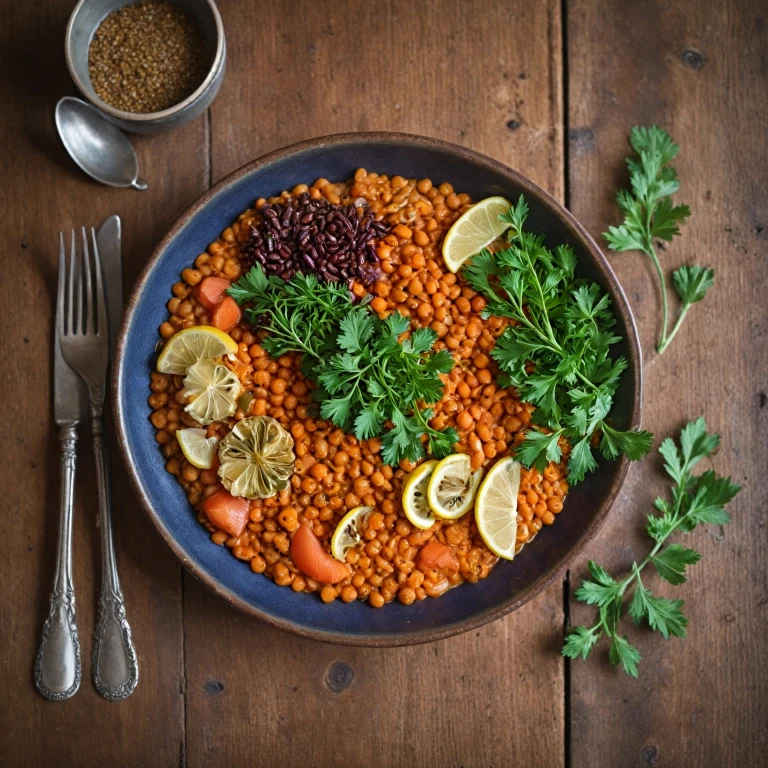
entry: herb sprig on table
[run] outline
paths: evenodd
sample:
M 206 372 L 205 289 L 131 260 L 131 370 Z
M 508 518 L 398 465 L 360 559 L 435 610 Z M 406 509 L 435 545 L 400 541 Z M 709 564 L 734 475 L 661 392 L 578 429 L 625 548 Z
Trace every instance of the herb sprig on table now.
M 438 459 L 450 454 L 459 437 L 454 429 L 434 430 L 427 424 L 433 412 L 418 403 L 436 403 L 443 395 L 443 384 L 438 375 L 452 370 L 453 360 L 447 349 L 428 355 L 438 336 L 430 329 L 415 330 L 406 338 L 400 339 L 410 328 L 409 319 L 395 312 L 381 322 L 365 305 L 352 305 L 346 286 L 318 281 L 313 275 L 297 275 L 290 281 L 266 275 L 257 264 L 228 291 L 237 302 L 248 306 L 247 317 L 252 324 L 270 332 L 261 344 L 273 358 L 289 352 L 302 352 L 302 370 L 319 388 L 312 394 L 320 403 L 320 414 L 345 430 L 353 430 L 359 440 L 382 435 L 382 457 L 387 464 L 396 465 L 403 457 L 415 462 L 426 454 L 421 439 L 425 434 L 430 453 Z
M 651 259 L 660 282 L 663 312 L 661 336 L 656 349 L 661 354 L 677 333 L 690 307 L 703 299 L 714 283 L 714 270 L 699 266 L 684 266 L 673 272 L 673 284 L 682 303 L 681 311 L 672 330 L 668 334 L 668 305 L 666 280 L 653 240 L 671 241 L 681 232 L 679 227 L 691 214 L 687 205 L 673 205 L 671 196 L 678 191 L 680 184 L 676 170 L 669 165 L 678 153 L 679 147 L 665 131 L 657 126 L 643 127 L 636 126 L 631 131 L 630 144 L 639 157 L 626 159 L 630 174 L 631 190 L 618 191 L 617 201 L 625 219 L 620 227 L 612 227 L 603 235 L 611 249 L 618 251 L 641 251 Z
M 700 418 L 684 427 L 681 433 L 679 448 L 671 438 L 665 438 L 659 450 L 665 460 L 665 470 L 674 482 L 670 500 L 656 498 L 655 507 L 661 514 L 649 514 L 646 531 L 655 543 L 647 557 L 641 563 L 633 562 L 630 574 L 618 582 L 602 567 L 590 560 L 589 567 L 592 578 L 584 581 L 576 593 L 576 599 L 599 607 L 599 621 L 591 627 L 578 626 L 571 629 L 561 653 L 570 658 L 587 657 L 604 633 L 610 641 L 609 659 L 614 666 L 621 665 L 627 674 L 637 678 L 640 652 L 629 643 L 626 635 L 619 634 L 619 626 L 626 608 L 636 625 L 644 621 L 666 639 L 671 635 L 684 639 L 688 620 L 682 612 L 683 602 L 655 595 L 642 580 L 641 572 L 652 563 L 661 578 L 675 586 L 686 582 L 686 567 L 697 563 L 701 556 L 694 550 L 685 548 L 678 543 L 666 544 L 668 538 L 677 531 L 689 533 L 700 524 L 726 525 L 731 517 L 723 508 L 740 490 L 739 486 L 709 470 L 697 476 L 690 474 L 693 467 L 716 450 L 720 440 L 719 435 L 707 433 L 705 420 Z M 634 591 L 628 605 L 625 600 L 633 587 Z
M 545 247 L 543 237 L 524 230 L 529 208 L 521 195 L 518 204 L 502 217 L 509 225 L 507 247 L 495 253 L 483 249 L 463 272 L 471 287 L 485 296 L 487 304 L 484 314 L 511 318 L 516 324 L 506 329 L 491 352 L 503 373 L 497 383 L 518 388 L 522 400 L 535 405 L 534 420 L 544 430 L 530 430 L 515 454 L 524 465 L 543 470 L 549 461 L 559 462 L 562 456 L 560 438 L 566 438 L 573 444 L 568 463 L 568 482 L 575 485 L 597 466 L 592 449 L 599 435 L 599 451 L 610 460 L 623 454 L 636 461 L 649 452 L 653 436 L 647 431 L 619 431 L 608 422 L 614 395 L 627 362 L 623 357 L 611 358 L 610 347 L 622 339 L 612 331 L 615 322 L 608 297 L 597 284 L 575 278 L 576 254 L 567 244 L 552 250 Z

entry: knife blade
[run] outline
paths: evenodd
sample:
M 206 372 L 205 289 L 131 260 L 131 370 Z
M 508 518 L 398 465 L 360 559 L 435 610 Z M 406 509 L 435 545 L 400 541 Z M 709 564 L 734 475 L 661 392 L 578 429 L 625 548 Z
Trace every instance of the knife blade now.
M 96 232 L 96 237 L 104 281 L 110 339 L 110 358 L 114 352 L 123 312 L 123 297 L 121 243 L 121 218 L 117 215 L 111 215 L 100 224 Z

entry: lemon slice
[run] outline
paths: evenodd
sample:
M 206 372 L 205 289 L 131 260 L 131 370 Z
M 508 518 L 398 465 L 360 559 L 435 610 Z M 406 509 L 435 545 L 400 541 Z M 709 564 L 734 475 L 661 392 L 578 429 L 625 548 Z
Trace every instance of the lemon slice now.
M 184 375 L 190 366 L 202 359 L 217 358 L 227 354 L 235 354 L 238 350 L 238 345 L 229 335 L 215 328 L 207 326 L 197 326 L 181 330 L 169 339 L 158 358 L 157 365 L 158 372 L 169 374 Z
M 444 519 L 457 519 L 466 513 L 472 506 L 483 473 L 483 469 L 471 470 L 470 457 L 465 454 L 453 454 L 440 461 L 434 469 L 428 483 L 427 492 L 427 500 L 435 516 Z
M 457 219 L 445 236 L 442 251 L 443 258 L 448 269 L 454 273 L 458 271 L 465 261 L 487 246 L 503 234 L 510 225 L 499 220 L 499 215 L 507 212 L 512 205 L 505 197 L 495 196 L 480 201 L 471 207 Z
M 220 465 L 218 473 L 224 486 L 232 495 L 252 499 L 269 497 L 286 488 L 294 471 L 295 456 L 293 450 L 294 442 L 292 437 L 275 419 L 265 416 L 256 416 L 241 419 L 221 441 L 219 448 Z
M 514 559 L 517 528 L 517 506 L 522 466 L 511 457 L 506 457 L 497 462 L 491 469 L 478 490 L 475 508 L 475 515 L 479 533 L 487 546 L 498 557 L 510 560 Z
M 234 372 L 213 360 L 206 359 L 193 364 L 187 371 L 184 383 L 185 393 L 193 399 L 185 409 L 195 420 L 204 425 L 223 420 L 233 415 L 237 408 L 237 400 L 240 390 L 240 380 Z
M 179 445 L 184 456 L 190 464 L 201 469 L 210 469 L 213 464 L 219 441 L 216 437 L 207 437 L 206 429 L 188 428 L 175 431 Z
M 429 529 L 434 523 L 436 519 L 432 513 L 427 497 L 427 489 L 430 478 L 439 461 L 431 460 L 422 464 L 409 474 L 403 489 L 402 503 L 405 514 L 410 523 L 416 527 L 423 530 Z
M 365 518 L 374 509 L 369 506 L 358 506 L 349 511 L 338 523 L 331 540 L 331 553 L 335 559 L 346 563 L 346 555 L 348 551 L 358 545 L 362 540 L 362 529 Z

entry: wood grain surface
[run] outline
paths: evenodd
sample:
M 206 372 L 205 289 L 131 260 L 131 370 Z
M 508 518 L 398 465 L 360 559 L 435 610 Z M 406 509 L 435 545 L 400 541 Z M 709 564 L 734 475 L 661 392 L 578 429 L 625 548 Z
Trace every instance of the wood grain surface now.
M 170 134 L 133 138 L 149 188 L 145 193 L 109 189 L 88 181 L 72 164 L 55 135 L 52 114 L 56 98 L 74 91 L 62 60 L 64 26 L 73 4 L 42 0 L 35 4 L 4 2 L 0 53 L 7 75 L 0 79 L 0 152 L 3 264 L 15 279 L 0 280 L 3 361 L 0 398 L 10 416 L 0 487 L 6 506 L 0 525 L 0 750 L 7 766 L 238 766 L 242 765 L 451 766 L 753 766 L 768 762 L 768 665 L 762 650 L 768 600 L 766 496 L 760 485 L 768 465 L 767 130 L 768 118 L 768 15 L 759 0 L 650 2 L 590 1 L 381 3 L 221 0 L 229 57 L 225 83 L 209 114 Z M 663 358 L 654 354 L 660 302 L 649 266 L 636 253 L 610 256 L 635 311 L 646 356 L 645 425 L 661 438 L 702 413 L 724 442 L 712 465 L 745 485 L 728 528 L 693 533 L 693 544 L 704 556 L 679 592 L 691 621 L 688 640 L 666 640 L 632 628 L 629 632 L 643 653 L 640 681 L 632 681 L 609 668 L 602 652 L 585 662 L 566 663 L 559 654 L 565 620 L 588 622 L 592 612 L 564 598 L 583 574 L 584 564 L 519 611 L 483 629 L 432 645 L 386 650 L 344 648 L 300 640 L 247 618 L 220 602 L 183 571 L 147 521 L 116 462 L 114 477 L 118 561 L 141 668 L 140 684 L 131 698 L 115 705 L 99 699 L 90 682 L 90 651 L 99 563 L 94 477 L 88 436 L 80 444 L 74 535 L 75 587 L 85 675 L 79 693 L 65 703 L 48 703 L 33 689 L 32 666 L 53 577 L 58 495 L 58 444 L 50 407 L 50 345 L 58 232 L 117 213 L 123 218 L 126 289 L 174 218 L 212 182 L 265 152 L 305 138 L 341 131 L 389 129 L 430 135 L 472 147 L 516 168 L 569 205 L 595 237 L 617 218 L 612 192 L 626 181 L 623 163 L 629 126 L 654 121 L 669 129 L 683 147 L 678 164 L 683 186 L 679 197 L 694 209 L 683 236 L 662 254 L 670 269 L 684 263 L 710 263 L 717 271 L 715 291 L 691 315 Z M 645 550 L 640 525 L 654 496 L 665 488 L 657 459 L 633 467 L 619 502 L 587 555 L 619 571 Z

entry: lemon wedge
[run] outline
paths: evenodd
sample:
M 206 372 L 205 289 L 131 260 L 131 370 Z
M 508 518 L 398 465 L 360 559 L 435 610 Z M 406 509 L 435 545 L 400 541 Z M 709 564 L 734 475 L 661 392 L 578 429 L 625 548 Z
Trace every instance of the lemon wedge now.
M 157 361 L 157 369 L 160 373 L 184 375 L 190 366 L 203 359 L 218 358 L 226 354 L 235 354 L 238 350 L 238 346 L 232 337 L 218 329 L 208 326 L 195 326 L 180 331 L 170 338 L 163 349 Z
M 499 219 L 499 215 L 507 212 L 512 205 L 505 197 L 495 196 L 480 201 L 471 207 L 457 219 L 446 235 L 443 243 L 442 254 L 446 265 L 451 272 L 456 273 L 465 261 L 487 246 L 502 235 L 509 225 Z
M 232 495 L 251 499 L 267 498 L 288 487 L 294 468 L 295 456 L 293 451 L 294 441 L 290 434 L 273 418 L 266 416 L 256 416 L 241 419 L 221 441 L 219 448 L 220 465 L 218 473 L 223 485 Z
M 346 555 L 348 551 L 358 545 L 362 540 L 362 529 L 364 521 L 368 514 L 372 512 L 373 508 L 369 506 L 358 506 L 349 511 L 338 523 L 331 540 L 331 553 L 335 559 L 346 563 Z
M 512 560 L 515 555 L 518 494 L 521 476 L 521 465 L 511 457 L 506 457 L 497 462 L 491 469 L 478 490 L 475 508 L 475 515 L 479 533 L 487 546 L 494 554 L 503 559 Z
M 478 487 L 482 478 L 483 470 L 479 469 L 472 471 L 469 456 L 465 454 L 452 454 L 440 461 L 434 469 L 428 483 L 427 492 L 427 499 L 430 507 L 435 516 L 444 519 L 458 519 L 472 507 Z
M 411 524 L 420 529 L 425 530 L 430 528 L 436 520 L 429 505 L 427 497 L 427 488 L 433 472 L 439 461 L 431 460 L 420 465 L 409 474 L 403 489 L 402 500 L 403 509 L 407 518 Z
M 205 359 L 193 364 L 188 370 L 184 382 L 185 393 L 193 399 L 185 409 L 196 421 L 203 425 L 223 420 L 233 415 L 237 408 L 237 400 L 240 390 L 240 380 L 234 372 L 213 360 Z
M 210 469 L 213 464 L 219 441 L 216 437 L 208 437 L 205 429 L 187 428 L 176 431 L 177 440 L 184 456 L 190 464 L 201 469 Z

